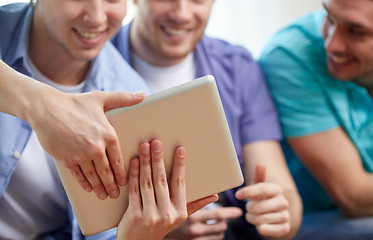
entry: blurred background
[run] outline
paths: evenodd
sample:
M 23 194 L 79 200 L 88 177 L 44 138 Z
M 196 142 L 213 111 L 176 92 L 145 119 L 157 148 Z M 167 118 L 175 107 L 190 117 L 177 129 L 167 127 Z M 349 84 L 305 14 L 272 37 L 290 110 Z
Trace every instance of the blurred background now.
M 241 45 L 248 49 L 256 57 L 258 57 L 263 46 L 269 37 L 279 29 L 298 17 L 304 14 L 315 10 L 322 9 L 322 0 L 215 0 L 208 27 L 206 31 L 207 35 L 223 39 L 235 44 Z M 135 14 L 136 10 L 132 0 L 128 0 L 128 13 L 123 23 L 129 22 Z M 30 2 L 27 0 L 0 0 L 0 5 L 16 2 Z

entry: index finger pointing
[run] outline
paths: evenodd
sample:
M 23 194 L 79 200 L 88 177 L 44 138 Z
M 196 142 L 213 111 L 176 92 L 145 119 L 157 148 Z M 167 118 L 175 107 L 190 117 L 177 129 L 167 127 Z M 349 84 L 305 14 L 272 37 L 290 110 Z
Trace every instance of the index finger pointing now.
M 215 209 L 203 209 L 199 211 L 198 211 L 188 218 L 192 222 L 205 222 L 209 220 L 215 220 L 219 221 L 231 219 L 240 217 L 242 215 L 242 211 L 240 208 L 236 207 L 219 207 Z

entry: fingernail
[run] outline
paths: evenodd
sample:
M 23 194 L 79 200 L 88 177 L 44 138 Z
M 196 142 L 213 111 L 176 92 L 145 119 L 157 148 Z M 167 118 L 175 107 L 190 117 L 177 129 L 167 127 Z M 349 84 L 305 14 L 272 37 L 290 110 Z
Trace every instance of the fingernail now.
M 134 92 L 134 95 L 135 99 L 141 99 L 145 96 L 145 92 L 143 91 L 137 91 L 139 92 Z
M 186 154 L 185 148 L 179 148 L 178 151 L 178 156 L 181 157 L 185 157 L 185 152 Z
M 103 192 L 99 195 L 99 199 L 104 200 L 107 198 L 107 194 L 104 192 Z
M 157 144 L 154 144 L 154 151 L 157 153 L 161 152 L 161 145 L 159 143 L 155 143 Z
M 123 178 L 119 183 L 120 186 L 125 186 L 127 183 L 127 178 Z
M 85 191 L 90 192 L 93 190 L 91 186 L 87 186 L 89 187 L 85 187 Z
M 118 198 L 119 194 L 119 191 L 118 190 L 114 190 L 114 191 L 110 193 L 110 198 L 114 199 Z
M 143 154 L 148 155 L 150 151 L 150 147 L 149 144 L 146 144 L 144 148 L 143 149 Z

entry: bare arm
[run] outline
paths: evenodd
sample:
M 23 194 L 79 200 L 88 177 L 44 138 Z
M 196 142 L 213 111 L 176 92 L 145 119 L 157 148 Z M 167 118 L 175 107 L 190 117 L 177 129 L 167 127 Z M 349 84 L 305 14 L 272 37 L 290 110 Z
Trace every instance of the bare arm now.
M 298 138 L 294 138 L 288 139 L 291 146 L 306 166 L 323 186 L 339 207 L 346 216 L 350 217 L 369 216 L 373 216 L 373 190 L 372 186 L 373 180 L 373 174 L 369 173 L 363 168 L 361 158 L 358 151 L 353 144 L 342 128 L 337 128 L 325 132 Z
M 95 92 L 84 94 L 72 95 L 63 93 L 47 85 L 43 84 L 17 72 L 0 60 L 0 111 L 20 118 L 28 122 L 36 133 L 39 141 L 45 150 L 51 154 L 56 160 L 61 161 L 67 166 L 80 184 L 87 191 L 94 191 L 99 198 L 105 199 L 108 195 L 112 198 L 117 198 L 119 194 L 119 189 L 117 185 L 125 185 L 127 180 L 121 152 L 115 131 L 108 121 L 104 113 L 107 109 L 123 106 L 132 105 L 144 100 L 144 92 L 137 95 L 130 93 L 113 93 Z
M 268 204 L 270 203 L 281 204 L 281 201 L 286 201 L 288 208 L 286 208 L 289 216 L 289 221 L 290 227 L 289 232 L 273 223 L 272 229 L 268 231 L 259 228 L 258 231 L 265 237 L 271 237 L 277 239 L 291 239 L 297 232 L 300 226 L 302 218 L 302 203 L 294 182 L 288 169 L 279 143 L 275 141 L 263 141 L 259 142 L 256 142 L 245 145 L 243 150 L 244 154 L 244 173 L 247 184 L 252 183 L 256 183 L 249 186 L 247 190 L 256 191 L 273 192 L 273 202 L 269 202 L 272 197 L 263 197 L 263 199 L 268 199 Z M 258 174 L 256 171 L 258 164 L 266 166 L 265 182 L 258 181 Z M 258 227 L 261 220 L 255 219 L 254 224 Z M 259 206 L 267 203 L 259 201 L 257 201 L 258 205 Z M 285 206 L 278 206 L 279 212 Z

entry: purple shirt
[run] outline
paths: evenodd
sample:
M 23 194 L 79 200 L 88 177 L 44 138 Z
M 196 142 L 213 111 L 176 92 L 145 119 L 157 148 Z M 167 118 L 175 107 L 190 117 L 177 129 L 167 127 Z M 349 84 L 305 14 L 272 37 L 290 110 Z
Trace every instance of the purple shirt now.
M 204 36 L 197 45 L 194 51 L 194 60 L 196 67 L 196 78 L 211 74 L 215 77 L 225 113 L 238 158 L 239 158 L 242 165 L 242 147 L 246 144 L 257 141 L 270 140 L 281 140 L 282 136 L 280 127 L 277 116 L 277 112 L 270 96 L 261 70 L 259 66 L 253 59 L 250 53 L 242 47 L 237 46 L 233 46 L 226 42 Z M 129 33 L 130 25 L 125 25 L 112 40 L 114 45 L 126 60 L 131 64 L 129 39 Z M 235 199 L 234 194 L 234 190 L 225 192 L 225 196 L 229 199 L 229 205 L 239 206 L 244 209 L 244 202 Z
M 241 162 L 242 148 L 245 144 L 257 141 L 268 140 L 281 140 L 282 136 L 280 127 L 277 117 L 277 113 L 269 93 L 261 70 L 259 66 L 254 60 L 249 52 L 242 47 L 230 45 L 229 43 L 204 36 L 197 45 L 194 51 L 194 59 L 196 67 L 196 78 L 211 74 L 215 77 L 225 113 L 238 157 Z M 131 63 L 129 43 L 129 33 L 130 25 L 125 25 L 112 40 L 113 43 L 128 63 Z

